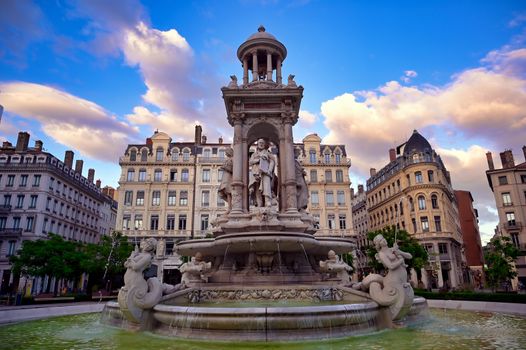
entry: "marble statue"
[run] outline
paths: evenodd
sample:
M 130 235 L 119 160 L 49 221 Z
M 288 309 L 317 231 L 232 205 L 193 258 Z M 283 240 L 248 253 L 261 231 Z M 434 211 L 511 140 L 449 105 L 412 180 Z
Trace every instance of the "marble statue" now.
M 341 260 L 339 258 L 333 250 L 328 251 L 328 259 L 319 263 L 321 272 L 329 274 L 331 277 L 335 277 L 340 280 L 343 284 L 347 284 L 350 280 L 349 272 L 353 270 L 348 264 Z
M 192 283 L 201 282 L 208 282 L 207 273 L 211 270 L 212 266 L 211 262 L 207 262 L 203 261 L 202 253 L 198 252 L 191 259 L 189 262 L 183 264 L 179 269 L 182 274 L 181 284 L 187 287 Z
M 151 265 L 155 252 L 157 241 L 153 238 L 148 238 L 140 243 L 140 251 L 134 250 L 124 264 L 127 269 L 124 276 L 124 285 L 120 290 L 118 296 L 118 302 L 121 309 L 126 318 L 131 321 L 136 323 L 140 323 L 143 317 L 143 311 L 153 308 L 161 299 L 163 291 L 163 286 L 157 277 L 151 277 L 146 281 L 142 273 Z
M 294 151 L 295 155 L 295 172 L 296 186 L 297 190 L 296 192 L 297 202 L 297 206 L 299 211 L 304 211 L 307 209 L 309 202 L 309 192 L 307 184 L 305 179 L 306 173 L 303 167 L 299 161 L 298 158 L 301 152 L 297 147 Z
M 265 207 L 270 208 L 272 205 L 273 193 L 274 171 L 276 163 L 276 159 L 269 149 L 269 145 L 267 141 L 263 139 L 259 139 L 257 142 L 257 148 L 250 158 L 249 162 L 249 166 L 251 166 L 251 171 L 249 185 L 249 192 L 257 207 Z
M 232 188 L 231 188 L 233 169 L 233 148 L 228 148 L 224 151 L 227 158 L 224 163 L 220 168 L 223 172 L 221 182 L 218 191 L 219 197 L 226 202 L 228 206 L 227 213 L 231 212 L 232 204 Z
M 287 87 L 297 87 L 297 85 L 295 81 L 294 80 L 295 75 L 290 74 L 288 77 L 288 82 Z
M 237 77 L 236 75 L 232 75 L 230 76 L 231 80 L 228 86 L 228 88 L 238 88 L 238 84 Z
M 414 292 L 408 280 L 405 260 L 412 258 L 411 254 L 401 251 L 396 243 L 390 248 L 383 236 L 379 234 L 373 240 L 377 252 L 375 257 L 385 268 L 388 271 L 385 277 L 377 274 L 371 274 L 365 277 L 362 282 L 354 285 L 353 287 L 368 292 L 373 300 L 382 306 L 388 306 L 393 320 L 398 320 L 405 316 L 409 311 L 413 303 Z

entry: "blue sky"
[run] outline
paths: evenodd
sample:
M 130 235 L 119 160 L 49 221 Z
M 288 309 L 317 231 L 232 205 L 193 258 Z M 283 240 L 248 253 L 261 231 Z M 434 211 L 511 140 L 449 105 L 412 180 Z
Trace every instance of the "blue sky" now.
M 0 126 L 0 138 L 15 141 L 18 130 L 30 131 L 33 140 L 42 138 L 45 148 L 61 158 L 66 149 L 73 149 L 105 184 L 116 186 L 119 176 L 118 158 L 127 143 L 141 142 L 156 129 L 167 132 L 176 140 L 191 140 L 195 123 L 201 123 L 209 139 L 230 138 L 232 132 L 227 122 L 219 88 L 227 84 L 229 75 L 243 73 L 235 54 L 238 46 L 262 24 L 288 48 L 288 56 L 283 65 L 284 76 L 295 73 L 297 82 L 305 87 L 300 121 L 295 130 L 297 140 L 314 131 L 327 142 L 345 144 L 352 161 L 351 176 L 354 186 L 365 181 L 370 167 L 380 168 L 388 162 L 388 149 L 405 141 L 415 127 L 426 137 L 442 156 L 451 173 L 454 187 L 472 191 L 479 212 L 484 240 L 489 238 L 497 222 L 493 199 L 485 177 L 485 151 L 492 151 L 498 165 L 498 152 L 512 148 L 517 163 L 525 161 L 520 148 L 525 143 L 526 121 L 526 50 L 525 45 L 526 3 L 522 1 L 297 1 L 100 1 L 29 1 L 3 0 L 0 6 L 0 102 L 6 108 Z

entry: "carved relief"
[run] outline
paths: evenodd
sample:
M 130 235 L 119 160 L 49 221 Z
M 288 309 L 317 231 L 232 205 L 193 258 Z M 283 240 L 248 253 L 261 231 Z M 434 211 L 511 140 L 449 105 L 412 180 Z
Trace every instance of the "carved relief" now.
M 225 300 L 240 301 L 282 300 L 327 301 L 338 301 L 343 299 L 343 292 L 336 288 L 309 289 L 301 288 L 290 288 L 286 289 L 266 289 L 244 290 L 239 289 L 219 290 L 195 290 L 189 293 L 187 297 L 189 301 L 193 303 Z

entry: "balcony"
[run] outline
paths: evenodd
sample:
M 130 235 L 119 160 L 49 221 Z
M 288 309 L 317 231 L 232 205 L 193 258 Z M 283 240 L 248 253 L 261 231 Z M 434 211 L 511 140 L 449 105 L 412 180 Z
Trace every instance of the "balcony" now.
M 355 236 L 351 236 L 351 230 L 349 229 L 318 229 L 315 234 L 315 236 L 320 237 L 353 237 Z
M 12 207 L 10 206 L 12 205 L 0 205 L 0 214 L 5 214 L 10 212 Z
M 509 221 L 504 223 L 503 225 L 505 230 L 508 231 L 518 231 L 522 230 L 522 223 L 517 221 L 512 220 L 514 221 Z
M 0 237 L 7 237 L 5 236 L 12 237 L 19 237 L 22 235 L 23 229 L 21 228 L 0 228 Z

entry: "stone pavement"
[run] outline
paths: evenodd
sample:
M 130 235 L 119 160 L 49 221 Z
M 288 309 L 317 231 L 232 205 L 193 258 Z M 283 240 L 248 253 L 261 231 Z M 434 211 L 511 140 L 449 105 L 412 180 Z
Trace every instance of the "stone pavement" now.
M 493 302 L 474 301 L 456 300 L 431 300 L 427 300 L 429 308 L 438 308 L 453 309 L 469 311 L 474 311 L 498 313 L 514 314 L 517 315 L 526 316 L 526 304 Z
M 70 315 L 86 313 L 101 312 L 103 309 L 106 301 L 100 303 L 96 302 L 84 302 L 74 303 L 52 304 L 29 305 L 15 306 L 4 306 L 0 307 L 0 324 L 6 324 L 41 319 L 49 317 Z

